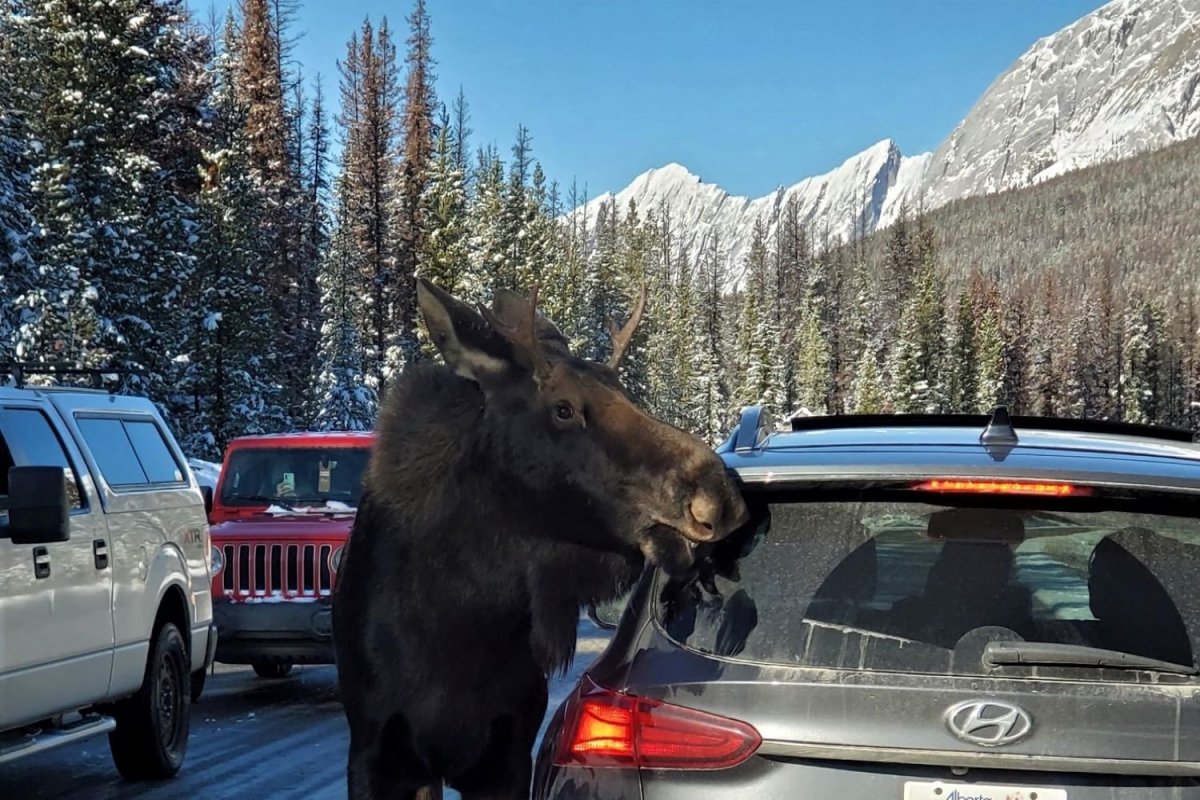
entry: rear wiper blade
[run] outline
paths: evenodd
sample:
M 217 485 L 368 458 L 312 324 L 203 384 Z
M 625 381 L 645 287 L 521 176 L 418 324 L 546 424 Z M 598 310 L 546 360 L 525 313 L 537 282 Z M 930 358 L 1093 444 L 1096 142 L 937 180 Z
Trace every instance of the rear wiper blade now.
M 989 642 L 984 649 L 983 660 L 987 665 L 1038 665 L 1085 666 L 1132 670 L 1148 670 L 1185 675 L 1195 675 L 1200 673 L 1196 666 L 1181 664 L 1114 650 L 1064 643 L 1007 641 Z

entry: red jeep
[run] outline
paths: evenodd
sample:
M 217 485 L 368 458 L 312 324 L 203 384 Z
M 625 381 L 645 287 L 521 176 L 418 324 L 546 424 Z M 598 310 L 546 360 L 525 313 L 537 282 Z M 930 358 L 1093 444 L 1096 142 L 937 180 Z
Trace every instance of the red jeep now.
M 214 618 L 220 628 L 215 660 L 225 663 L 250 664 L 261 677 L 284 677 L 295 663 L 330 664 L 334 661 L 331 633 L 331 598 L 342 549 L 351 527 L 362 488 L 362 478 L 374 439 L 374 433 L 327 432 L 244 436 L 229 443 L 215 492 L 210 518 L 214 557 Z

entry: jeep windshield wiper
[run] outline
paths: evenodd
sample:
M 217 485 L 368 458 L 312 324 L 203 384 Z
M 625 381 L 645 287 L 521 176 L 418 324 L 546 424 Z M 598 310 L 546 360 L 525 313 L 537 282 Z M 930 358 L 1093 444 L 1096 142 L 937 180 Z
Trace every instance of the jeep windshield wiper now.
M 283 508 L 287 510 L 295 510 L 292 506 L 280 498 L 274 497 L 270 497 L 263 495 L 253 495 L 249 496 L 238 496 L 230 498 L 238 501 L 258 503 L 265 503 L 269 505 L 275 505 Z
M 987 665 L 1026 665 L 1098 667 L 1131 670 L 1147 670 L 1186 675 L 1195 675 L 1200 673 L 1196 666 L 1176 663 L 1119 651 L 1065 643 L 1002 641 L 988 643 L 984 649 L 983 660 Z

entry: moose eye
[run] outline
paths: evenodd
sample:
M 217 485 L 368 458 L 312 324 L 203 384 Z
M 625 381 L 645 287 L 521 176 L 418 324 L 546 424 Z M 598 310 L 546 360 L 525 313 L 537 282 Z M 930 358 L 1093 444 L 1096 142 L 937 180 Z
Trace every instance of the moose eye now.
M 568 421 L 572 419 L 575 413 L 571 405 L 565 402 L 560 402 L 556 404 L 554 412 L 557 419 L 561 421 Z

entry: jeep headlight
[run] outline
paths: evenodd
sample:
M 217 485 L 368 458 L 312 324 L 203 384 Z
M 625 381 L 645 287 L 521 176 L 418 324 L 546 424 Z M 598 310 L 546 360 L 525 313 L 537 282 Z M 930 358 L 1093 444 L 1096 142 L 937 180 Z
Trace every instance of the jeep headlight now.
M 329 558 L 330 567 L 335 573 L 339 570 L 343 554 L 344 546 L 340 546 L 333 550 Z
M 220 573 L 224 567 L 224 557 L 222 549 L 214 545 L 211 548 L 211 561 L 210 574 L 214 577 Z

